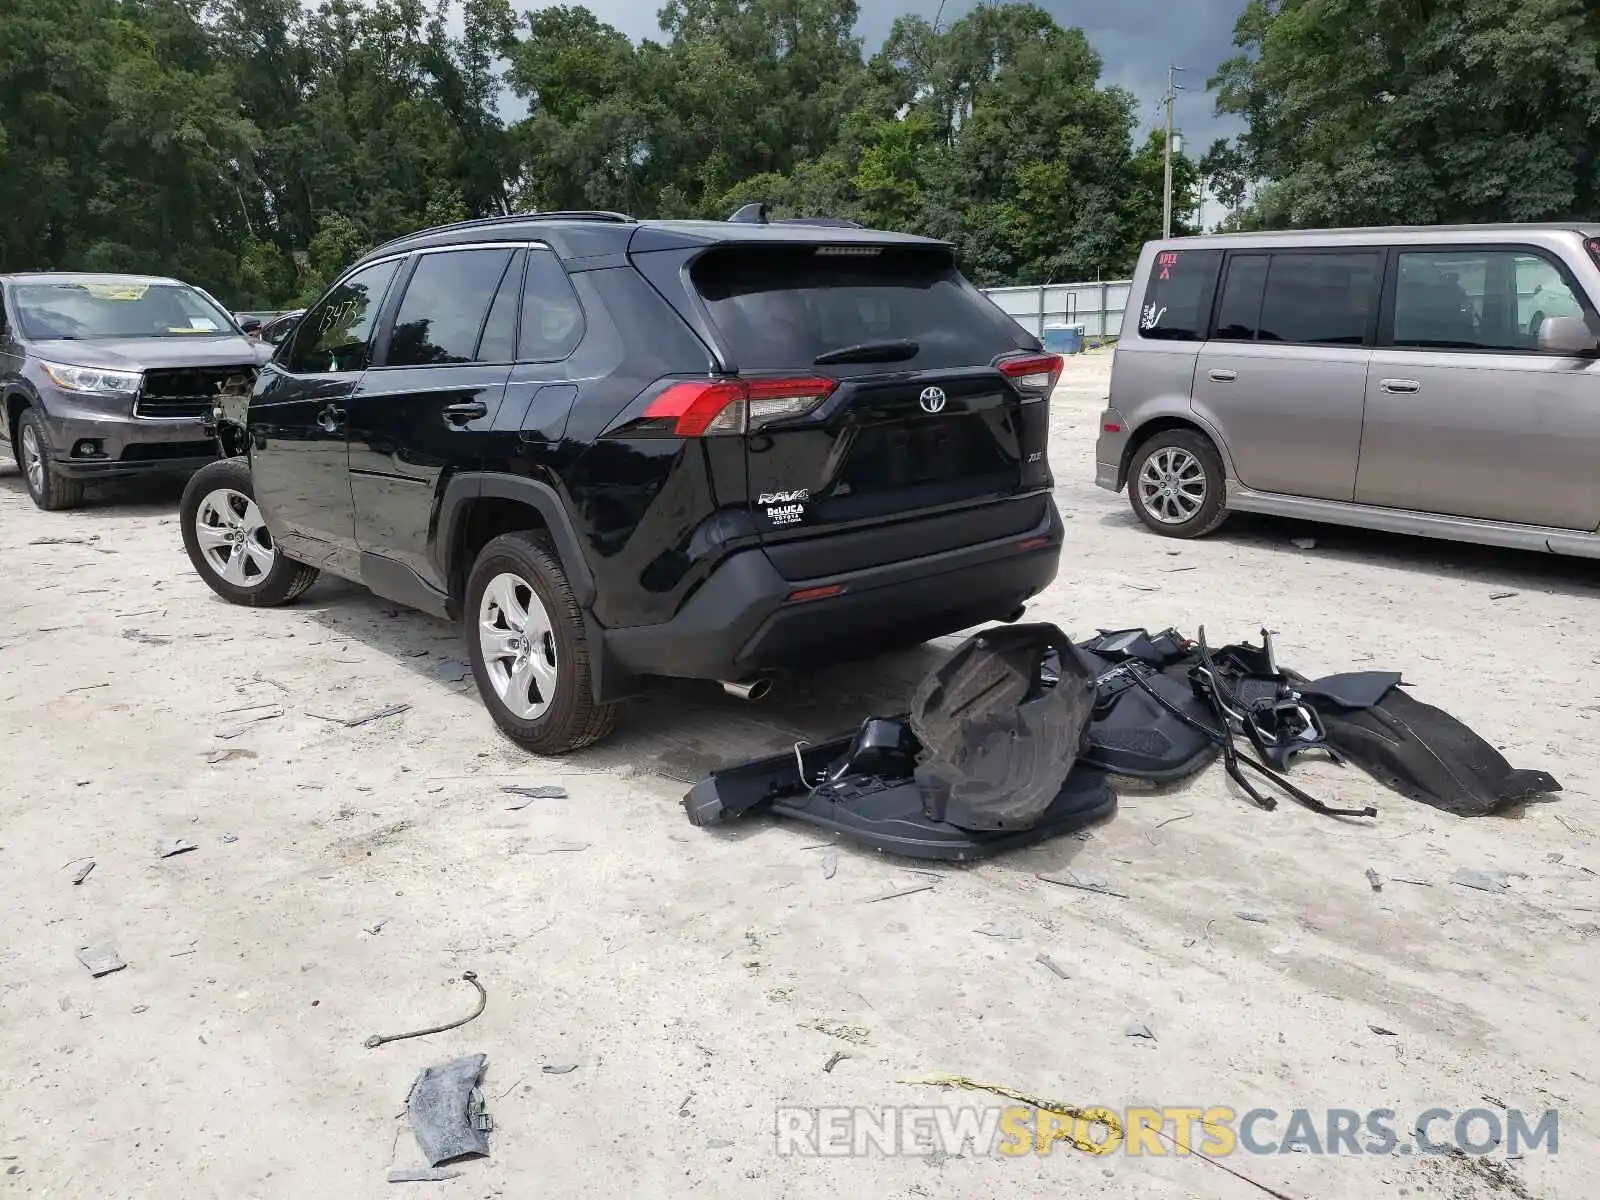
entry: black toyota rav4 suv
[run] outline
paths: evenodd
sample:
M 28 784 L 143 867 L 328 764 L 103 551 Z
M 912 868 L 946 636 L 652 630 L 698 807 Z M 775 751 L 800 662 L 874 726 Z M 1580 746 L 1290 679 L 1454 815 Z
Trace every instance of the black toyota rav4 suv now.
M 195 475 L 182 500 L 182 534 L 197 572 L 227 600 L 265 606 L 294 600 L 324 569 L 399 603 L 461 621 L 479 689 L 498 726 L 527 749 L 552 754 L 592 744 L 613 727 L 618 705 L 649 675 L 719 680 L 737 695 L 760 695 L 773 671 L 910 645 L 990 620 L 1011 620 L 1056 574 L 1062 536 L 1047 456 L 1048 400 L 1062 364 L 959 274 L 949 245 L 835 222 L 656 222 L 603 213 L 517 215 L 436 228 L 383 245 L 358 262 L 305 315 L 247 394 L 224 395 L 214 422 L 225 458 Z

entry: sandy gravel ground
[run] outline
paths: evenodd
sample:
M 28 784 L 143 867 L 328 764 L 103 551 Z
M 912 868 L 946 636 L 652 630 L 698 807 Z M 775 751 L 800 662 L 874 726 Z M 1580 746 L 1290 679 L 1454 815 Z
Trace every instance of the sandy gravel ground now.
M 762 819 L 720 834 L 690 828 L 678 806 L 685 784 L 710 766 L 850 729 L 866 712 L 896 708 L 937 654 L 931 650 L 794 682 L 754 707 L 699 686 L 664 686 L 598 751 L 560 763 L 527 757 L 496 736 L 473 691 L 454 630 L 327 579 L 288 611 L 233 610 L 211 596 L 182 555 L 172 486 L 106 492 L 76 514 L 39 514 L 8 464 L 0 484 L 0 1194 L 100 1197 L 650 1196 L 1258 1198 L 1266 1193 L 1195 1158 L 914 1156 L 864 1159 L 778 1158 L 772 1140 L 775 1105 L 983 1103 L 902 1080 L 949 1072 L 1079 1104 L 1393 1108 L 1402 1124 L 1428 1107 L 1560 1109 L 1561 1153 L 1513 1162 L 1505 1174 L 1425 1157 L 1232 1156 L 1228 1165 L 1282 1194 L 1328 1200 L 1595 1195 L 1590 1164 L 1600 1112 L 1594 994 L 1600 977 L 1600 798 L 1597 566 L 1265 520 L 1240 520 L 1203 544 L 1168 543 L 1137 528 L 1123 500 L 1092 488 L 1092 442 L 1110 356 L 1075 359 L 1056 399 L 1055 465 L 1070 537 L 1059 580 L 1030 611 L 1083 636 L 1098 626 L 1206 627 L 1218 643 L 1277 629 L 1283 660 L 1308 673 L 1388 665 L 1502 746 L 1515 765 L 1550 769 L 1568 790 L 1511 818 L 1458 820 L 1386 793 L 1354 769 L 1296 769 L 1325 799 L 1381 806 L 1377 823 L 1338 823 L 1293 806 L 1260 813 L 1226 785 L 1220 767 L 1164 795 L 1124 793 L 1120 814 L 1085 841 L 1069 840 L 931 878 L 872 854 L 843 849 L 829 878 L 815 834 Z M 385 1173 L 418 1157 L 398 1115 L 416 1071 L 458 1053 L 486 1052 L 494 1154 L 447 1183 L 389 1185 Z M 367 1049 L 364 1040 L 470 1011 L 469 968 L 490 994 L 483 1017 L 450 1034 Z M 1052 887 L 1035 877 L 1072 865 L 1108 876 L 1126 899 Z M 561 783 L 571 795 L 510 812 L 503 785 Z M 1502 896 L 1450 884 L 1460 867 L 1518 872 Z M 110 943 L 129 968 L 92 980 L 74 952 Z M 410 710 L 354 729 L 332 722 L 395 704 Z M 165 835 L 194 840 L 196 851 L 158 861 L 153 847 Z M 70 882 L 82 855 L 98 864 L 80 886 Z M 866 904 L 923 881 L 932 889 Z

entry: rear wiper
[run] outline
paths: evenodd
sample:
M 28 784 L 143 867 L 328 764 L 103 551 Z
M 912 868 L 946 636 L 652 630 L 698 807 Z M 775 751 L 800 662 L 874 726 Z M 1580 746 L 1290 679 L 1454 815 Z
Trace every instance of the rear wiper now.
M 850 345 L 819 354 L 812 362 L 817 366 L 848 363 L 895 362 L 910 360 L 920 352 L 920 343 L 909 339 L 896 339 Z

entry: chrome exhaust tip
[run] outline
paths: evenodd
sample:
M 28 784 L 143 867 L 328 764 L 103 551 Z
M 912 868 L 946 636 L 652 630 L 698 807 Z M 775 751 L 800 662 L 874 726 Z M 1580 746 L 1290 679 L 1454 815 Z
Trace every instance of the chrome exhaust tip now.
M 742 681 L 722 681 L 721 686 L 728 695 L 745 701 L 758 701 L 764 699 L 772 690 L 772 679 L 764 677 L 758 677 L 753 679 Z

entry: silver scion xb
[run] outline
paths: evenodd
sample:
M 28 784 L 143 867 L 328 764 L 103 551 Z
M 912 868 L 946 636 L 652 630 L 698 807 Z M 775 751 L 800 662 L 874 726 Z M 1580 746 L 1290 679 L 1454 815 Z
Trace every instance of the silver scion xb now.
M 1140 303 L 1123 324 L 1096 449 L 1096 483 L 1112 491 L 1127 487 L 1133 511 L 1146 526 L 1165 537 L 1194 538 L 1215 530 L 1231 511 L 1264 513 L 1403 533 L 1600 558 L 1600 225 L 1569 224 L 1357 229 L 1201 237 L 1146 245 L 1131 293 Z

